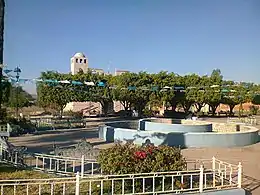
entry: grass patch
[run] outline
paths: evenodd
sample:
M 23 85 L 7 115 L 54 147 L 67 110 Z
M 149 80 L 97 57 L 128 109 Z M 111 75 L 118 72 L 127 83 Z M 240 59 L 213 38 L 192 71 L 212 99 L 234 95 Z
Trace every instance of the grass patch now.
M 1 180 L 12 179 L 25 179 L 42 178 L 50 178 L 55 176 L 53 175 L 52 175 L 40 172 L 29 170 L 27 170 L 15 167 L 11 165 L 0 163 L 0 176 Z

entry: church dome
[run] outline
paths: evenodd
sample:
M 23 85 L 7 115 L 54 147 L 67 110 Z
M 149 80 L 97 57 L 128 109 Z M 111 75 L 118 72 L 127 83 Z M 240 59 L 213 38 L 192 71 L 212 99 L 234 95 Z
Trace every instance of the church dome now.
M 79 52 L 75 54 L 74 57 L 86 58 L 85 57 L 85 55 L 83 53 Z

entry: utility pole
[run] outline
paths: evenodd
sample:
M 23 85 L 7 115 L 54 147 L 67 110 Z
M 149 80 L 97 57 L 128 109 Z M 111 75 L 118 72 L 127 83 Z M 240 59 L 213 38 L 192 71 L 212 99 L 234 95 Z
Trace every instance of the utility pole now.
M 0 121 L 3 117 L 2 107 L 3 95 L 3 86 L 2 82 L 3 78 L 3 51 L 4 35 L 4 22 L 5 6 L 5 0 L 0 0 Z

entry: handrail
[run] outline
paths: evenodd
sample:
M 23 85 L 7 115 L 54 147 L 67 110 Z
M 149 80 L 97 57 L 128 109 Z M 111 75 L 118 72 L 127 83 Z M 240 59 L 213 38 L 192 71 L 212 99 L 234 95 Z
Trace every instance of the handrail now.
M 28 153 L 26 154 L 31 154 L 37 157 L 45 158 L 48 157 L 54 159 L 64 159 L 72 161 L 74 160 L 77 161 L 81 161 L 82 159 L 83 158 L 71 157 L 62 156 L 54 155 L 47 154 L 37 153 Z M 96 162 L 96 160 L 94 159 L 88 159 L 84 158 L 85 161 L 90 162 Z

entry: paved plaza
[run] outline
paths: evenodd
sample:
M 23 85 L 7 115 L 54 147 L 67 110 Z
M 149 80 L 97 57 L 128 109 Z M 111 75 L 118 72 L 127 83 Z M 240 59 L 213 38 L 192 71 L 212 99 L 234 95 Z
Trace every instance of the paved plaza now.
M 214 156 L 219 159 L 232 163 L 237 164 L 241 162 L 243 166 L 244 179 L 243 183 L 245 188 L 249 190 L 253 195 L 259 195 L 260 193 L 260 143 L 249 146 L 236 148 L 191 148 L 183 150 L 183 155 L 188 159 L 208 159 Z M 52 151 L 54 144 L 61 146 L 65 146 L 72 145 L 77 143 L 84 137 L 90 142 L 94 144 L 97 148 L 105 148 L 110 146 L 113 144 L 106 144 L 101 140 L 96 137 L 98 137 L 97 126 L 103 122 L 96 122 L 90 124 L 88 128 L 84 129 L 74 129 L 64 130 L 50 131 L 43 134 L 37 135 L 28 135 L 20 137 L 10 138 L 10 141 L 16 146 L 27 146 L 29 151 L 34 152 L 48 152 Z M 209 119 L 212 120 L 222 122 L 226 121 L 226 118 Z M 260 128 L 260 125 L 257 126 Z

